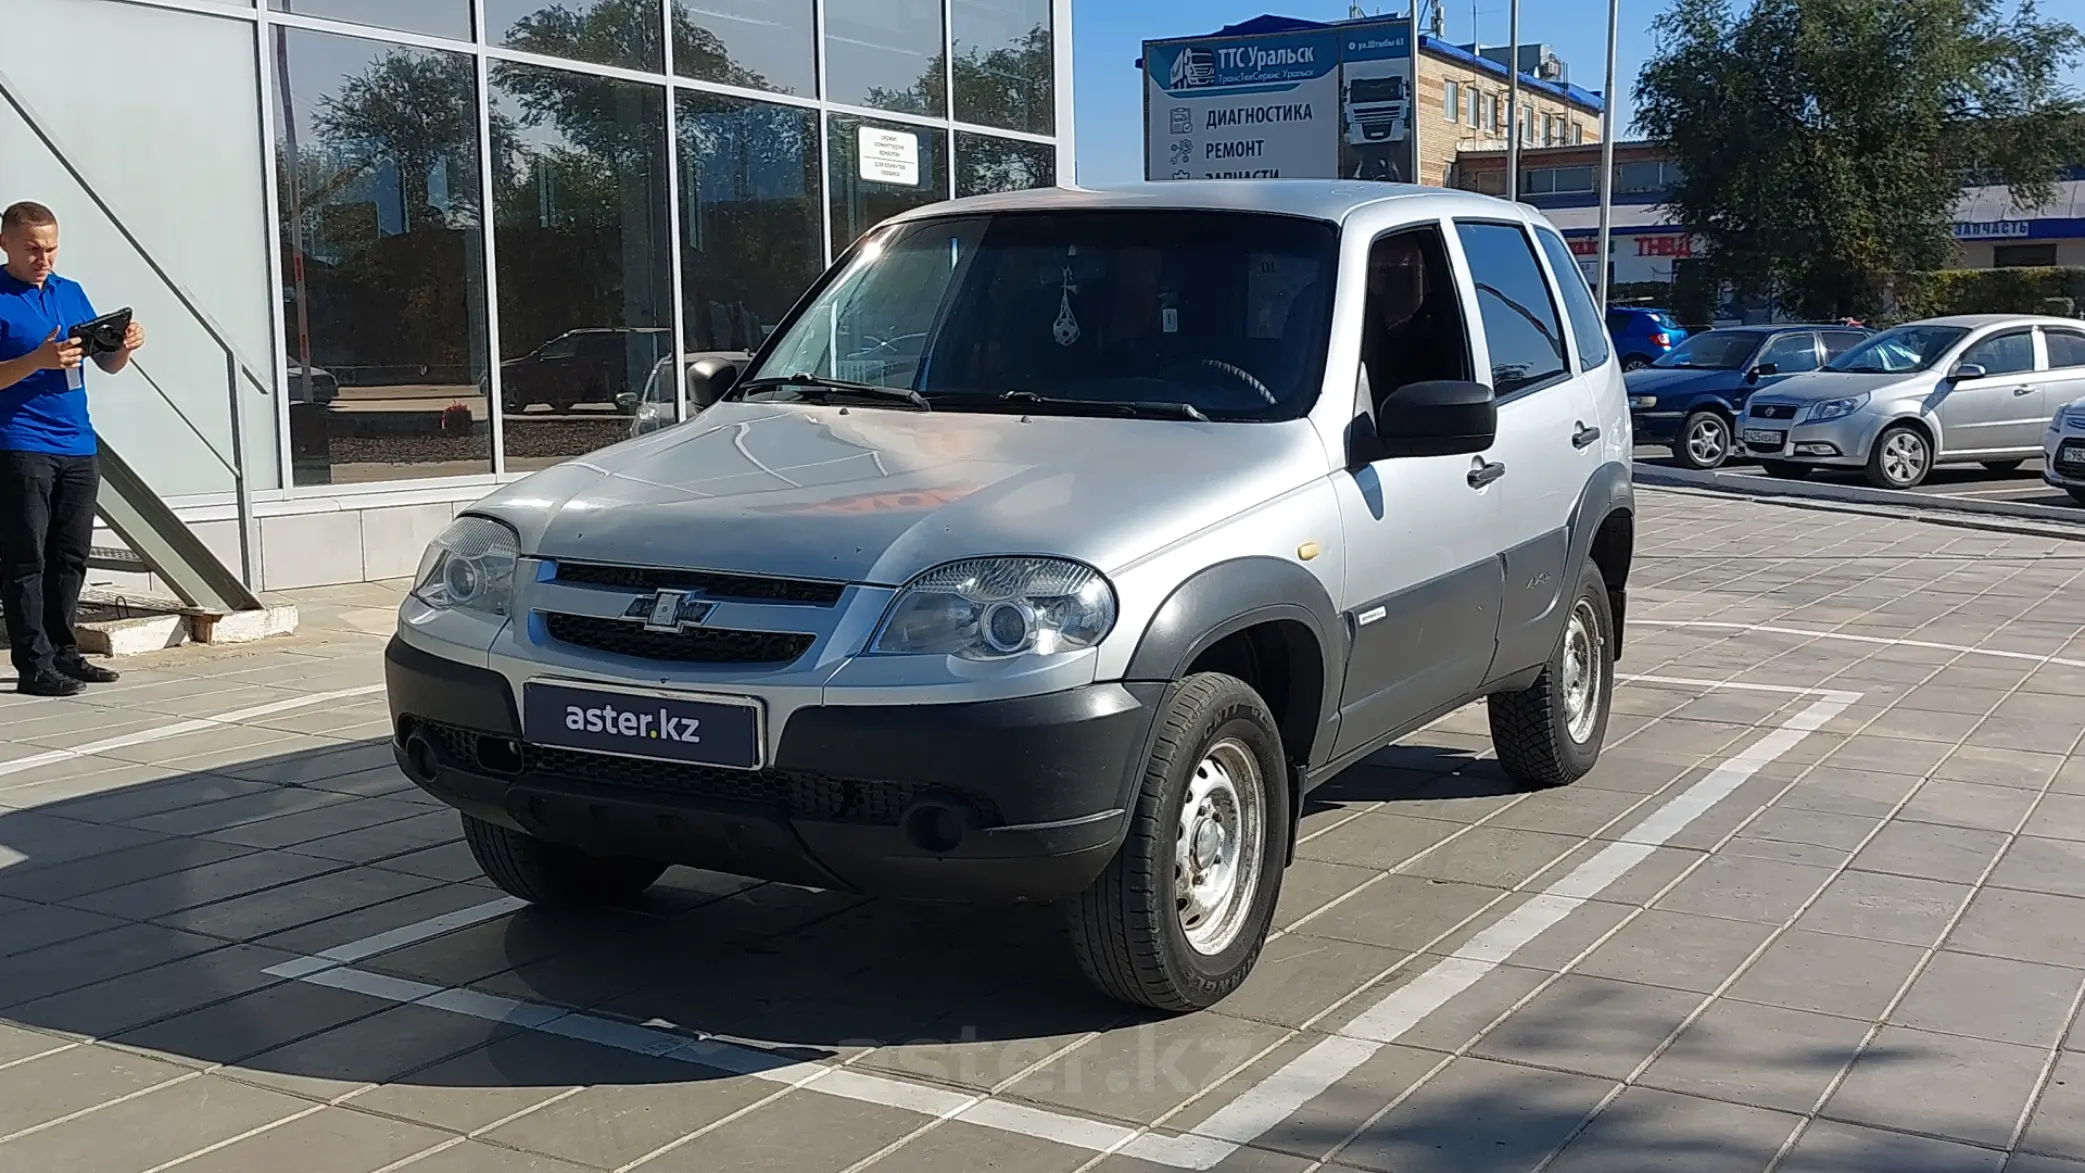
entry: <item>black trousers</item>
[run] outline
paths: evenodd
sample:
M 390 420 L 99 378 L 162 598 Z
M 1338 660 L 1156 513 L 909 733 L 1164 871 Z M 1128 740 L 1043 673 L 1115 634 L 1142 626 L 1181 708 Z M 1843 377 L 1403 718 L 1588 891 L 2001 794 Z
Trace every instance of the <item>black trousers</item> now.
M 0 601 L 13 664 L 20 675 L 51 667 L 55 660 L 79 655 L 73 628 L 90 552 L 99 483 L 98 459 L 93 456 L 62 456 L 36 452 L 0 451 Z

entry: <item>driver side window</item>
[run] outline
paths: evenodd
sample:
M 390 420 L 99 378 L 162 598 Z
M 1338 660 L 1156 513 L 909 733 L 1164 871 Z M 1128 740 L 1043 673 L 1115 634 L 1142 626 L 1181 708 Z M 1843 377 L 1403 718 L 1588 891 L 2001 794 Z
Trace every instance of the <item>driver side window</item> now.
M 2031 332 L 2024 330 L 1993 336 L 1972 346 L 1962 357 L 1961 365 L 1983 366 L 1987 377 L 2030 372 L 2034 367 L 2034 351 Z
M 1373 406 L 1399 387 L 1423 381 L 1471 379 L 1468 337 L 1442 234 L 1437 225 L 1389 233 L 1372 243 L 1368 265 L 1366 307 L 1361 348 L 1362 370 Z
M 1774 365 L 1777 373 L 1785 374 L 1815 370 L 1819 366 L 1814 335 L 1806 333 L 1778 336 L 1766 346 L 1756 361 L 1756 365 Z

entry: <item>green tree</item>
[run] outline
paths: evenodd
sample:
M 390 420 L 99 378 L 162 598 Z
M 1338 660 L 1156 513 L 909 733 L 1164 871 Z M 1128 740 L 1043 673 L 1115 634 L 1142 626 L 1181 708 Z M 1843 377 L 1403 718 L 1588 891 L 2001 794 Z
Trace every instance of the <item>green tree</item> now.
M 469 56 L 395 48 L 358 75 L 345 79 L 338 91 L 319 99 L 311 121 L 322 143 L 354 173 L 370 172 L 388 161 L 396 171 L 408 224 L 442 224 L 452 216 L 464 223 L 476 222 L 479 202 L 478 147 L 475 68 Z M 450 207 L 446 215 L 432 206 L 429 180 L 439 168 L 443 174 Z M 494 117 L 495 138 L 507 138 L 513 130 L 508 120 Z M 322 186 L 306 186 L 307 197 L 339 182 L 336 176 Z
M 1712 272 L 1745 293 L 1774 293 L 1792 311 L 1819 318 L 1887 312 L 1894 275 L 1943 264 L 1952 249 L 1951 224 L 1962 186 L 1971 181 L 2006 185 L 2025 207 L 2047 203 L 2062 167 L 2085 158 L 2085 106 L 2060 82 L 2064 68 L 2085 46 L 2085 38 L 2068 23 L 2042 19 L 2032 0 L 2008 14 L 1997 0 L 1756 0 L 1739 12 L 1726 0 L 1679 0 L 1657 21 L 1658 49 L 1635 85 L 1638 130 L 1665 141 L 1683 173 L 1667 206 L 1705 242 Z

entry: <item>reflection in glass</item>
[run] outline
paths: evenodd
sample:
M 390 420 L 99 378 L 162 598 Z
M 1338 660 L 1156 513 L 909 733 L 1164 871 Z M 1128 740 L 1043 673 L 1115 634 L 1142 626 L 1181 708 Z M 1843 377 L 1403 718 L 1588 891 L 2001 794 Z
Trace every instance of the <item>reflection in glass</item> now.
M 821 272 L 823 251 L 817 113 L 797 108 L 684 92 L 679 97 L 684 308 L 689 351 L 753 351 Z
M 271 10 L 469 41 L 473 39 L 470 0 L 269 0 L 268 6 Z
M 495 227 L 505 453 L 509 470 L 534 470 L 625 438 L 630 428 L 622 413 L 640 395 L 655 366 L 673 347 L 663 88 L 503 62 L 493 65 Z
M 941 0 L 825 0 L 827 99 L 838 103 L 938 117 L 946 117 L 946 62 Z
M 678 75 L 714 82 L 815 97 L 816 69 L 812 0 L 674 0 L 674 65 Z
M 955 135 L 956 162 L 956 196 L 961 197 L 1055 186 L 1056 149 L 1053 145 L 1003 139 L 957 131 Z
M 945 133 L 931 128 L 897 123 L 872 122 L 851 116 L 834 114 L 828 120 L 832 215 L 832 244 L 836 255 L 878 222 L 901 212 L 948 198 L 949 173 Z
M 479 384 L 488 367 L 475 69 L 471 57 L 278 27 L 276 37 L 282 72 L 277 142 L 289 407 L 295 485 L 491 472 L 489 409 Z
M 486 36 L 493 44 L 554 57 L 657 72 L 663 69 L 658 0 L 484 0 Z
M 1054 127 L 1054 62 L 1050 0 L 952 0 L 952 31 L 955 51 L 952 70 L 954 118 L 959 121 L 1037 133 L 1051 133 Z

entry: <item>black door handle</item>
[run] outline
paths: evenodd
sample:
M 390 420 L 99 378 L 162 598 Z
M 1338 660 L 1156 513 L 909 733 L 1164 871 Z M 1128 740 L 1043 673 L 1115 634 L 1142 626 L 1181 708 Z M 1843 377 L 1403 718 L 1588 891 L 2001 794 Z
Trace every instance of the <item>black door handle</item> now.
M 1479 464 L 1471 469 L 1467 475 L 1467 482 L 1473 488 L 1481 489 L 1504 476 L 1507 468 L 1504 463 L 1490 462 Z
M 1575 448 L 1583 449 L 1599 439 L 1602 433 L 1599 427 L 1588 427 L 1581 422 L 1577 425 L 1577 429 L 1572 438 L 1572 442 Z

